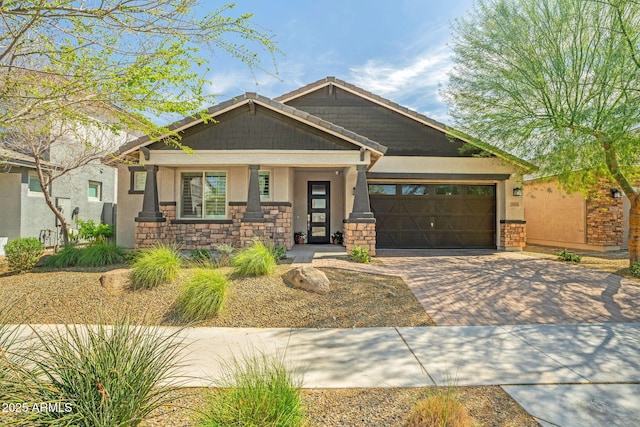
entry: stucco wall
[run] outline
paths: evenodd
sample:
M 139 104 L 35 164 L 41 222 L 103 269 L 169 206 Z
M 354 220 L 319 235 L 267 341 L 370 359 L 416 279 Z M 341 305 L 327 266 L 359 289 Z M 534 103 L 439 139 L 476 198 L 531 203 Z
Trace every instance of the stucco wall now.
M 2 206 L 0 217 L 0 237 L 8 237 L 9 241 L 20 236 L 20 220 L 21 204 L 19 203 L 21 196 L 21 173 L 0 173 L 0 206 Z
M 578 193 L 568 194 L 553 183 L 526 183 L 525 188 L 525 196 L 526 200 L 525 215 L 527 223 L 528 243 L 556 246 L 577 245 L 586 245 L 585 225 L 586 215 L 586 202 L 583 196 Z

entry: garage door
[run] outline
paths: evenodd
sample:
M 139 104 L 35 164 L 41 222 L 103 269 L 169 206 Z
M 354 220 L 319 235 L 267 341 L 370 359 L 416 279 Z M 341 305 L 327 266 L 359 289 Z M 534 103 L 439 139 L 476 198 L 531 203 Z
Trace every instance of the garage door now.
M 496 208 L 495 185 L 430 184 L 384 183 L 370 183 L 369 188 L 371 206 L 376 218 L 377 247 L 382 248 L 496 248 Z

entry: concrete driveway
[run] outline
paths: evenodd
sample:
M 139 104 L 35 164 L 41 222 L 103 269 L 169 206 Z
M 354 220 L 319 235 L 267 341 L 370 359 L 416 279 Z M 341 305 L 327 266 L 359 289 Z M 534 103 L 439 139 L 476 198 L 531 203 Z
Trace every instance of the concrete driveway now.
M 356 269 L 373 273 L 395 275 L 402 277 L 438 326 L 479 326 L 494 325 L 640 322 L 640 284 L 619 276 L 582 267 L 533 257 L 522 254 L 481 250 L 446 250 L 403 251 L 379 250 L 377 258 L 382 261 L 381 265 L 361 265 L 316 254 L 312 264 L 320 266 Z

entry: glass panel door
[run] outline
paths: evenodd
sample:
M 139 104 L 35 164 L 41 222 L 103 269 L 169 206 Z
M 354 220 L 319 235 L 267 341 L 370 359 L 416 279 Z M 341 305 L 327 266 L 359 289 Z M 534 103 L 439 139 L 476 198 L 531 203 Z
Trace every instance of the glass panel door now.
M 330 181 L 310 181 L 308 184 L 308 243 L 330 243 Z

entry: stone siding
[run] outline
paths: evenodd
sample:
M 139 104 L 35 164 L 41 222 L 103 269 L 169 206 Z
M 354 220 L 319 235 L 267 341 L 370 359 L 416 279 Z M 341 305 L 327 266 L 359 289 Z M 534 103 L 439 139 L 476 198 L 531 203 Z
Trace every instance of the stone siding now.
M 526 223 L 523 221 L 501 221 L 500 226 L 500 249 L 510 251 L 519 251 L 526 246 Z
M 624 221 L 623 202 L 622 198 L 615 199 L 611 194 L 611 188 L 619 188 L 619 185 L 613 183 L 607 180 L 600 180 L 588 197 L 586 203 L 586 243 L 590 245 L 605 247 L 618 247 L 622 245 L 623 239 L 623 225 Z
M 230 203 L 228 209 L 230 220 L 176 220 L 176 204 L 172 202 L 160 203 L 160 210 L 165 218 L 165 222 L 137 222 L 135 236 L 136 248 L 148 247 L 160 242 L 175 243 L 185 250 L 204 249 L 214 250 L 218 244 L 227 244 L 238 247 L 246 246 L 255 238 L 268 238 L 276 245 L 281 245 L 290 250 L 293 242 L 292 223 L 292 206 L 287 203 L 261 203 L 264 222 L 244 222 L 243 217 L 246 210 L 246 204 L 240 203 Z
M 368 249 L 371 256 L 376 256 L 376 237 L 375 222 L 344 222 L 344 241 L 348 254 L 354 247 L 358 246 Z

